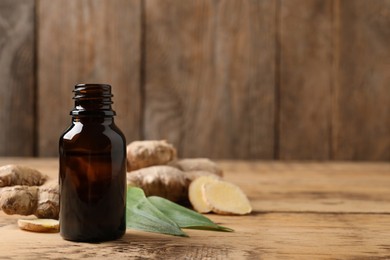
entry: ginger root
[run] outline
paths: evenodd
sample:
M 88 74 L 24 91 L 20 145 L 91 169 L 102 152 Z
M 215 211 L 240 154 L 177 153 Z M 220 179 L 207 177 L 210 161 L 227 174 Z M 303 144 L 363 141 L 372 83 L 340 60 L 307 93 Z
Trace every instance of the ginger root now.
M 181 171 L 178 169 L 171 166 L 163 165 L 151 166 L 127 173 L 127 184 L 136 187 L 142 188 L 147 196 L 160 196 L 175 202 L 185 201 L 188 200 L 188 187 L 193 180 L 201 176 L 215 176 L 215 178 L 219 178 L 219 176 L 209 172 L 200 171 L 186 172 Z
M 218 176 L 222 176 L 222 170 L 211 160 L 204 158 L 186 159 L 176 160 L 176 149 L 165 140 L 148 140 L 146 141 L 134 141 L 127 146 L 127 180 L 129 185 L 135 186 L 143 189 L 147 196 L 160 196 L 175 202 L 188 201 L 188 186 L 193 180 L 201 176 L 213 175 Z
M 146 196 L 159 196 L 163 197 L 172 201 L 179 201 L 186 196 L 187 188 L 186 179 L 184 176 L 183 172 L 173 167 L 169 166 L 159 165 L 161 166 L 153 166 L 141 169 L 127 173 L 127 184 L 133 186 L 137 187 L 142 188 Z
M 222 171 L 215 163 L 208 159 L 204 158 L 186 159 L 176 160 L 177 153 L 175 148 L 165 140 L 148 140 L 144 141 L 134 141 L 127 146 L 127 176 L 128 184 L 142 188 L 147 196 L 160 196 L 176 202 L 184 200 L 188 200 L 188 187 L 190 182 L 198 177 L 208 175 L 215 175 L 222 176 Z
M 201 213 L 207 213 L 211 211 L 220 214 L 234 214 L 241 215 L 250 213 L 252 209 L 248 199 L 239 187 L 231 183 L 217 179 L 219 178 L 204 176 L 198 178 L 191 183 L 189 187 L 189 199 L 194 209 Z
M 164 140 L 159 141 L 157 140 L 149 140 L 147 141 L 135 141 L 131 143 L 127 146 L 127 171 L 132 171 L 151 166 L 158 165 L 164 165 L 176 158 L 176 149 L 170 144 Z
M 186 159 L 182 159 L 174 161 L 168 164 L 181 170 L 186 172 L 195 171 L 211 172 L 221 177 L 223 176 L 223 170 L 219 168 L 217 164 L 209 159 L 205 158 L 188 158 Z
M 9 186 L 20 185 L 35 186 L 39 186 L 43 184 L 47 180 L 47 176 L 36 170 L 28 167 L 16 165 L 8 165 L 0 167 L 0 187 Z
M 7 214 L 11 215 L 15 214 L 26 215 L 30 215 L 34 213 L 37 207 L 38 199 L 38 193 L 39 187 L 35 186 L 22 186 L 18 185 L 18 186 L 3 188 L 0 195 L 0 205 L 2 210 Z
M 21 186 L 19 185 L 11 187 L 7 187 L 2 189 L 0 195 L 0 206 L 4 213 L 11 215 L 15 214 L 24 215 L 34 215 L 40 218 L 47 218 L 58 219 L 59 213 L 59 194 L 58 185 L 55 183 L 50 183 L 41 187 L 35 186 Z
M 34 214 L 36 216 L 39 218 L 45 218 L 58 219 L 59 213 L 59 187 L 57 182 L 51 182 L 53 183 L 48 183 L 40 187 L 39 187 L 37 208 Z

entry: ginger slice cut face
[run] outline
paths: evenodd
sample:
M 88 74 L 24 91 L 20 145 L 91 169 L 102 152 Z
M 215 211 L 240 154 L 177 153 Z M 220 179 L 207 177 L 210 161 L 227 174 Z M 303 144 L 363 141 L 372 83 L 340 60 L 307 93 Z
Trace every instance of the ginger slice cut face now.
M 18 221 L 18 225 L 20 229 L 34 232 L 47 233 L 54 233 L 59 232 L 59 222 L 58 220 L 50 219 L 19 219 Z
M 196 178 L 194 181 L 193 180 L 189 186 L 189 199 L 193 207 L 197 212 L 202 213 L 207 213 L 211 211 L 212 207 L 208 204 L 203 195 L 203 192 L 202 187 L 207 183 L 213 182 L 217 181 L 217 178 L 212 176 L 204 176 Z
M 253 210 L 247 197 L 239 187 L 231 183 L 223 181 L 216 181 L 214 182 L 205 183 L 202 187 L 203 195 L 207 203 L 212 209 L 213 212 L 220 214 L 234 214 L 241 215 L 248 214 Z

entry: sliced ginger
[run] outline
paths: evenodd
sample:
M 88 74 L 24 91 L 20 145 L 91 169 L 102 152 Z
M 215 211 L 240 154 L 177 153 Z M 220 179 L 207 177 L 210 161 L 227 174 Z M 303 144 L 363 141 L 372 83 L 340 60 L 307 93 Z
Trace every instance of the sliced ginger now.
M 59 231 L 59 222 L 58 220 L 50 219 L 19 219 L 18 221 L 18 225 L 20 229 L 34 232 L 49 233 L 54 233 Z
M 212 207 L 208 204 L 204 198 L 203 193 L 202 187 L 207 183 L 209 183 L 217 181 L 217 177 L 211 176 L 203 176 L 199 177 L 190 183 L 189 187 L 188 192 L 189 199 L 193 207 L 197 212 L 202 213 L 207 213 L 211 211 Z
M 249 200 L 239 187 L 231 183 L 221 180 L 214 176 L 203 176 L 194 180 L 189 187 L 189 199 L 194 209 L 201 213 L 207 213 L 211 211 L 220 214 L 233 214 L 242 215 L 250 213 L 252 210 Z
M 249 214 L 252 210 L 250 203 L 247 197 L 239 187 L 231 183 L 224 181 L 216 181 L 212 182 L 208 182 L 202 185 L 202 193 L 203 197 L 207 204 L 211 207 L 213 212 L 220 214 L 235 214 L 240 215 Z

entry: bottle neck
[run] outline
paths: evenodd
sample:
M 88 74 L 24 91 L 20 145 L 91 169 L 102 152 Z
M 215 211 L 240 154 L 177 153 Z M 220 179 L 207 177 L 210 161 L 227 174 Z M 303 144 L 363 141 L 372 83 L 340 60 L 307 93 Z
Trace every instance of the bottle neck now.
M 102 125 L 109 125 L 114 124 L 114 117 L 110 116 L 72 116 L 72 122 L 75 123 L 80 123 L 84 125 L 88 125 L 87 124 L 91 125 L 95 124 Z
M 111 86 L 104 84 L 79 84 L 75 86 L 74 93 L 75 107 L 70 113 L 74 118 L 91 117 L 111 117 L 115 116 L 115 111 L 112 110 L 112 101 Z

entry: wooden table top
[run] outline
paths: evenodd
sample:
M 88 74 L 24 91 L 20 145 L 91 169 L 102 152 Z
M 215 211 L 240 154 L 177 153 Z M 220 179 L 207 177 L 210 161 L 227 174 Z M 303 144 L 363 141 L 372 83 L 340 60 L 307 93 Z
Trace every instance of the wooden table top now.
M 0 259 L 39 259 L 54 258 L 69 259 L 78 258 L 111 259 L 132 258 L 185 259 L 346 259 L 390 259 L 390 163 L 298 163 L 224 161 L 219 163 L 225 172 L 225 179 L 239 185 L 249 197 L 254 210 L 252 214 L 245 216 L 222 216 L 208 213 L 209 218 L 222 225 L 232 228 L 236 231 L 231 233 L 191 230 L 185 230 L 191 237 L 185 238 L 128 230 L 123 238 L 115 241 L 95 244 L 70 242 L 62 239 L 59 234 L 42 234 L 23 231 L 18 229 L 15 221 L 21 216 L 8 216 L 0 212 Z M 58 168 L 57 159 L 0 158 L 0 165 L 18 163 L 39 169 L 53 178 L 57 178 Z

